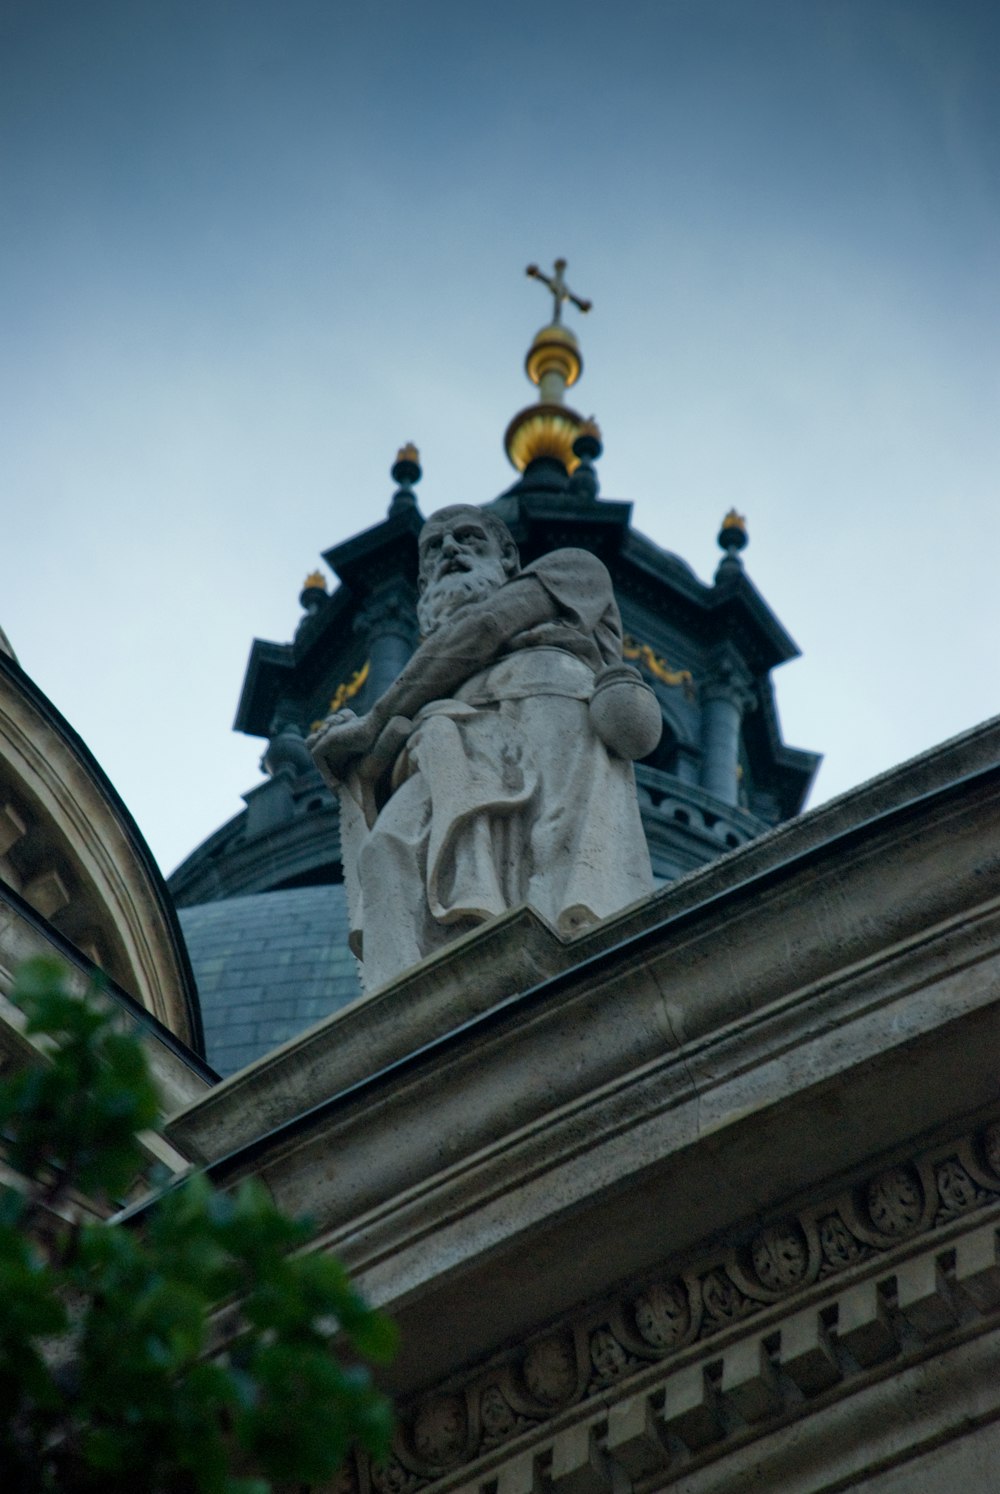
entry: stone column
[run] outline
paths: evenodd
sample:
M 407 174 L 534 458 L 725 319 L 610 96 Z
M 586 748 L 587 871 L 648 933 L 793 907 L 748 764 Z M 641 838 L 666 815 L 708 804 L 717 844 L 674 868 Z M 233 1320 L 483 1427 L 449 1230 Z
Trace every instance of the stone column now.
M 396 679 L 414 652 L 418 640 L 414 598 L 400 590 L 392 589 L 377 593 L 368 599 L 355 624 L 357 630 L 367 637 L 367 653 L 371 665 L 365 688 L 365 709 L 369 708 Z
M 715 664 L 701 689 L 703 759 L 701 771 L 701 787 L 727 804 L 737 806 L 739 799 L 739 747 L 743 716 L 755 701 L 750 689 L 751 678 L 745 667 L 733 651 L 727 650 L 715 660 Z

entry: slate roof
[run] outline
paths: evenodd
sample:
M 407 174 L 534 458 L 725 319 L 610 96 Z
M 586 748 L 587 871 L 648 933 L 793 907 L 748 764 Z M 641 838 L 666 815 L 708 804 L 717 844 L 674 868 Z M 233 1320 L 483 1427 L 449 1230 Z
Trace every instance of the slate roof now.
M 347 947 L 348 921 L 345 890 L 341 883 L 249 894 L 178 910 L 200 998 L 208 1062 L 225 1078 L 361 995 L 356 963 Z

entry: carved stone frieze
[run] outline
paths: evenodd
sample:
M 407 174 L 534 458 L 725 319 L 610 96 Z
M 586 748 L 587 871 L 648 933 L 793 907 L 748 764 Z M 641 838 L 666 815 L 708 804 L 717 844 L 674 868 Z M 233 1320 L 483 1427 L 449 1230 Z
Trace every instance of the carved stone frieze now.
M 469 1428 L 464 1398 L 450 1394 L 432 1397 L 417 1407 L 412 1424 L 413 1447 L 421 1461 L 434 1467 L 448 1467 L 460 1461 L 466 1449 Z
M 445 1386 L 402 1411 L 393 1457 L 377 1468 L 359 1467 L 355 1486 L 364 1491 L 369 1479 L 376 1494 L 409 1494 L 573 1407 L 606 1395 L 656 1364 L 725 1332 L 728 1338 L 762 1312 L 800 1296 L 805 1289 L 927 1238 L 932 1248 L 934 1231 L 1000 1202 L 1000 1126 L 999 1122 L 912 1159 L 883 1167 L 843 1193 L 747 1232 L 745 1240 L 685 1270 L 664 1269 L 610 1301 L 593 1305 L 456 1384 Z M 880 1322 L 874 1297 L 870 1308 L 849 1307 L 863 1318 L 851 1351 L 856 1359 L 896 1352 L 896 1339 L 882 1341 L 867 1326 L 867 1310 Z M 816 1343 L 802 1360 L 811 1374 L 818 1366 L 834 1373 L 820 1322 Z M 1000 1294 L 1000 1268 L 989 1267 L 984 1276 L 987 1306 Z M 847 1344 L 850 1329 L 845 1309 L 841 1338 Z
M 729 1271 L 723 1268 L 711 1270 L 705 1274 L 700 1283 L 705 1312 L 701 1330 L 702 1336 L 707 1336 L 753 1312 L 755 1303 L 737 1288 Z
M 484 1447 L 496 1445 L 530 1424 L 527 1418 L 515 1411 L 497 1384 L 488 1384 L 480 1393 L 479 1417 L 482 1430 Z
M 371 1484 L 377 1494 L 407 1494 L 428 1481 L 407 1470 L 398 1458 L 390 1456 L 385 1462 L 371 1465 Z

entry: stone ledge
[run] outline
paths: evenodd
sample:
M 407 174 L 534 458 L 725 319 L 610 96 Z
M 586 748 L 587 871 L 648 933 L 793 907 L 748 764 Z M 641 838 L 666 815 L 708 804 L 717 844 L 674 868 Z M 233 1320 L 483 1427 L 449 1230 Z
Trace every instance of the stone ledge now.
M 751 843 L 566 943 L 528 908 L 517 909 L 457 941 L 384 988 L 352 1004 L 224 1083 L 173 1123 L 172 1141 L 193 1160 L 203 1161 L 229 1153 L 499 1004 L 557 976 L 575 980 L 574 970 L 612 983 L 656 950 L 672 967 L 664 992 L 675 1040 L 684 1041 L 734 1019 L 740 1012 L 833 975 L 976 904 L 1000 876 L 1000 851 L 987 826 L 1000 822 L 1000 721 L 994 721 Z M 724 922 L 726 941 L 740 939 L 740 988 L 734 991 L 730 963 L 716 948 Z M 892 855 L 893 878 L 882 876 L 884 857 Z
M 217 1158 L 397 1061 L 468 1020 L 488 1011 L 513 993 L 532 987 L 566 965 L 566 945 L 532 909 L 522 907 L 455 941 L 384 988 L 350 1004 L 219 1085 L 199 1103 L 170 1122 L 171 1141 L 196 1162 Z

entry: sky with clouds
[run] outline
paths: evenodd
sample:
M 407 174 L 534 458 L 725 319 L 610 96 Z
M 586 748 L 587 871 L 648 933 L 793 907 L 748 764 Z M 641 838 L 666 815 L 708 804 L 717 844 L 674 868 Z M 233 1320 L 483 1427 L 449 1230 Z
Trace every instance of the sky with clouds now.
M 532 397 L 521 361 L 550 304 L 523 267 L 565 255 L 570 283 L 595 306 L 575 322 L 586 363 L 573 403 L 602 423 L 602 493 L 633 501 L 635 526 L 710 578 L 720 517 L 733 504 L 750 518 L 747 570 L 804 653 L 775 677 L 786 740 L 825 753 L 814 804 L 999 711 L 997 526 L 1000 450 L 1000 9 L 982 0 L 633 0 L 555 5 L 447 0 L 0 0 L 0 467 L 5 563 L 0 619 L 25 667 L 89 743 L 134 813 L 166 872 L 242 804 L 263 744 L 230 732 L 250 639 L 292 637 L 301 583 L 323 549 L 385 516 L 395 448 L 414 439 L 423 456 L 422 509 L 492 498 L 513 480 L 500 443 L 509 417 Z

